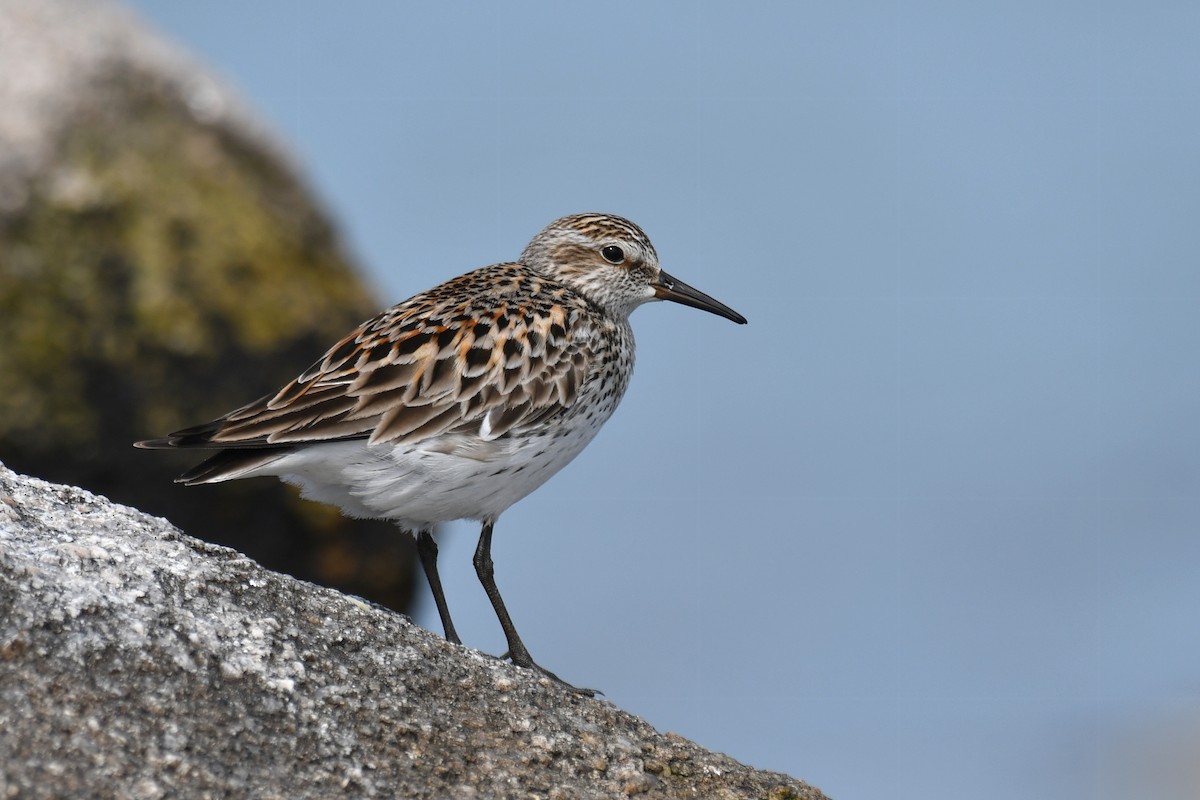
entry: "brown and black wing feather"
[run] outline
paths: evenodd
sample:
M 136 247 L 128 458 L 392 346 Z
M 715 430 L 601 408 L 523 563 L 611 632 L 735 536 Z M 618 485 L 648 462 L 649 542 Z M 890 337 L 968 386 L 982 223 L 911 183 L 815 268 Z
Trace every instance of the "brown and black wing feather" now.
M 179 479 L 189 483 L 217 480 L 270 461 L 299 445 L 366 438 L 372 443 L 410 444 L 451 432 L 470 433 L 489 441 L 550 419 L 573 404 L 590 370 L 582 301 L 575 294 L 520 265 L 502 264 L 477 270 L 405 301 L 360 326 L 286 387 L 213 421 L 137 444 L 145 448 L 203 448 L 223 450 Z

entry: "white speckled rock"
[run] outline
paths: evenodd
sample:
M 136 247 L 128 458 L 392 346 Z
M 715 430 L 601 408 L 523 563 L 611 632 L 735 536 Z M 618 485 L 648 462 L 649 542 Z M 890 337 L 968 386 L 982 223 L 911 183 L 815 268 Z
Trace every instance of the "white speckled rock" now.
M 17 475 L 0 465 L 0 798 L 287 797 L 489 797 L 602 798 L 639 794 L 654 798 L 822 798 L 821 792 L 787 776 L 757 771 L 670 734 L 663 735 L 604 701 L 588 699 L 472 650 L 448 644 L 400 615 L 263 569 L 234 551 L 189 538 L 168 523 L 79 490 Z

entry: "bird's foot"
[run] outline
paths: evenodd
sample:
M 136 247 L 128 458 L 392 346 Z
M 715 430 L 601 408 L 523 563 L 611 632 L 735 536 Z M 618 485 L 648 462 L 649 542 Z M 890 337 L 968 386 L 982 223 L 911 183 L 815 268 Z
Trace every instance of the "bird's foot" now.
M 516 666 L 531 670 L 540 674 L 575 693 L 588 697 L 603 696 L 603 692 L 593 689 L 575 686 L 559 678 L 556 674 L 534 662 L 526 649 L 514 656 L 510 650 L 496 657 L 501 660 L 508 660 Z

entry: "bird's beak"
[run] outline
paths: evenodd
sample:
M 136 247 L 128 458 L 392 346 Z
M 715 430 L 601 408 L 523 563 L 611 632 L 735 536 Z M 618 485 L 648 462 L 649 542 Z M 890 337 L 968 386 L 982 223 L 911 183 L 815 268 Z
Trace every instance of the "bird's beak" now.
M 654 291 L 656 298 L 675 302 L 707 311 L 731 320 L 739 324 L 746 324 L 746 318 L 727 306 L 704 293 L 675 278 L 664 271 L 660 271 L 658 278 L 650 284 Z

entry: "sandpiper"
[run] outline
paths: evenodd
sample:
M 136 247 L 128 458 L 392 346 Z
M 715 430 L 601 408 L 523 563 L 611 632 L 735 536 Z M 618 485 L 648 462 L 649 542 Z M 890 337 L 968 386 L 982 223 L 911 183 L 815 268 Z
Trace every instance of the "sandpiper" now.
M 189 485 L 271 475 L 299 486 L 306 498 L 337 505 L 349 516 L 388 519 L 416 535 L 419 555 L 448 641 L 459 643 L 438 576 L 434 524 L 457 519 L 480 520 L 483 529 L 472 562 L 506 636 L 510 661 L 564 682 L 534 662 L 514 627 L 494 580 L 491 543 L 496 518 L 575 458 L 614 411 L 626 389 L 634 363 L 634 339 L 628 317 L 636 307 L 653 300 L 671 300 L 745 324 L 744 316 L 663 271 L 652 243 L 636 224 L 615 215 L 588 213 L 558 218 L 534 237 L 517 261 L 480 268 L 412 297 L 362 324 L 284 388 L 205 424 L 135 444 L 143 449 L 192 448 L 218 451 L 175 481 Z

